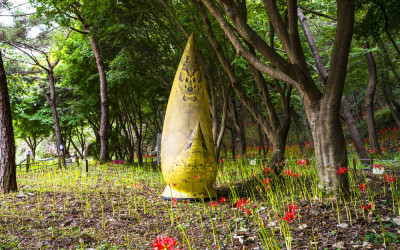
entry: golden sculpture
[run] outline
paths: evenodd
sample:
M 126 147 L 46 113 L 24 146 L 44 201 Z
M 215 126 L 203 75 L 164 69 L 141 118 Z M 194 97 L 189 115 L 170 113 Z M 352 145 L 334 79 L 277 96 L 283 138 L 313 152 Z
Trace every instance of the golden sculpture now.
M 161 164 L 163 176 L 167 186 L 162 194 L 162 198 L 167 199 L 175 198 L 180 199 L 185 199 L 208 198 L 216 197 L 216 192 L 213 186 L 216 176 L 216 159 L 213 142 L 209 104 L 203 71 L 200 59 L 200 53 L 196 43 L 194 35 L 192 34 L 183 53 L 177 72 L 175 76 L 169 99 L 163 127 L 161 146 Z

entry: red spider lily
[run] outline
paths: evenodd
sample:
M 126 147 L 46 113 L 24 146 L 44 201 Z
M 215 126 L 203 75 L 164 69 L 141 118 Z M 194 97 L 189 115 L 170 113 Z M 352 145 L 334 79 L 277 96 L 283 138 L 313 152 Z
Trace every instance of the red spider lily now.
M 296 214 L 296 212 L 292 211 L 288 211 L 287 210 L 286 215 L 285 217 L 282 217 L 282 219 L 290 223 L 291 221 L 291 219 L 293 219 L 297 220 L 295 216 Z
M 376 169 L 381 169 L 385 167 L 381 165 L 383 164 L 375 164 L 374 167 Z
M 174 198 L 172 199 L 173 203 L 173 207 L 176 207 L 177 205 L 177 198 Z
M 391 176 L 388 176 L 386 173 L 385 177 L 385 181 L 388 185 L 389 184 L 392 182 L 396 181 L 396 175 L 392 174 Z
M 241 209 L 247 213 L 247 215 L 252 215 L 252 211 L 250 210 L 246 207 L 243 209 Z
M 285 170 L 284 173 L 285 175 L 290 176 L 292 175 L 292 171 L 290 170 Z
M 157 237 L 157 239 L 150 245 L 154 247 L 153 250 L 179 250 L 175 248 L 174 247 L 176 243 L 176 239 L 175 241 L 173 237 L 168 237 L 160 236 L 162 237 Z
M 236 207 L 241 209 L 242 210 L 248 214 L 246 215 L 250 215 L 252 214 L 251 210 L 248 209 L 246 205 L 250 203 L 250 201 L 245 198 L 240 199 L 242 200 L 237 201 L 235 205 Z
M 241 155 L 236 155 L 236 158 L 239 158 L 240 156 Z
M 307 163 L 306 160 L 302 159 L 298 160 L 297 161 L 298 165 L 301 166 Z
M 366 189 L 366 184 L 365 183 L 361 183 L 359 186 L 359 188 L 361 191 L 365 189 Z
M 210 203 L 209 206 L 214 207 L 218 206 L 219 205 L 218 201 L 214 201 Z
M 295 178 L 301 175 L 297 172 L 295 172 L 291 174 L 292 175 L 290 176 Z
M 227 199 L 223 197 L 221 197 L 219 201 L 221 203 L 223 203 L 227 201 Z
M 270 179 L 271 178 L 267 178 L 263 180 L 263 184 L 267 185 L 271 182 Z
M 198 174 L 192 178 L 195 180 L 197 180 L 199 178 L 199 174 Z
M 347 169 L 348 171 L 347 167 L 339 167 L 337 171 L 338 176 L 339 175 L 347 173 Z
M 368 211 L 372 211 L 373 207 L 372 201 L 371 203 L 370 201 L 366 207 L 363 203 L 362 206 L 363 208 Z
M 298 206 L 292 203 L 292 204 L 289 205 L 289 210 L 292 212 L 294 212 L 294 216 L 296 214 L 298 210 Z
M 248 202 L 247 198 L 242 198 L 242 199 L 236 202 L 235 206 L 239 208 L 242 208 L 243 205 L 249 204 L 249 200 Z
M 226 160 L 222 158 L 221 161 L 222 163 Z
M 186 200 L 188 201 L 184 200 L 183 203 L 186 204 L 190 204 L 190 200 Z
M 271 167 L 267 167 L 265 170 L 265 171 L 267 174 L 271 171 Z

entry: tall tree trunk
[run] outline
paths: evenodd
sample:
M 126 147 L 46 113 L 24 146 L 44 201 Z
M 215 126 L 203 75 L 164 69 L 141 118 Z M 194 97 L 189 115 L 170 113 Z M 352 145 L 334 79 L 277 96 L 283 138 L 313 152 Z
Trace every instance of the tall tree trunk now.
M 377 77 L 376 64 L 373 56 L 371 52 L 367 52 L 365 55 L 367 60 L 369 73 L 369 81 L 365 96 L 365 102 L 366 116 L 368 128 L 368 132 L 370 141 L 371 149 L 375 151 L 380 155 L 382 150 L 380 149 L 377 137 L 375 125 L 373 105 L 375 90 L 376 92 L 377 81 Z M 368 42 L 363 45 L 363 49 L 371 49 Z
M 101 107 L 100 130 L 100 160 L 105 161 L 109 160 L 108 144 L 109 110 L 108 98 L 107 89 L 107 80 L 103 62 L 98 44 L 93 34 L 90 33 L 90 27 L 84 23 L 84 28 L 88 35 L 91 46 L 95 57 L 100 79 L 100 93 Z
M 57 147 L 58 152 L 60 149 L 60 145 L 66 146 L 62 138 L 60 124 L 58 113 L 56 108 L 55 95 L 54 75 L 53 71 L 52 70 L 48 72 L 49 81 L 50 95 L 50 99 L 48 100 L 51 110 L 54 124 Z
M 304 139 L 301 128 L 300 116 L 297 113 L 292 107 L 291 109 L 291 117 L 292 117 L 295 124 L 296 137 L 297 137 L 301 153 L 303 156 L 307 156 L 307 151 L 305 145 Z
M 236 139 L 237 147 L 238 154 L 242 156 L 245 154 L 246 150 L 246 144 L 245 131 L 244 122 L 242 118 L 243 117 L 240 107 L 238 107 L 239 105 L 238 100 L 235 99 L 233 102 L 233 109 L 236 122 L 237 126 L 236 127 L 237 131 L 237 135 Z
M 358 130 L 353 120 L 353 116 L 350 109 L 348 102 L 343 96 L 341 102 L 341 107 L 344 118 L 346 122 L 349 133 L 355 145 L 356 151 L 363 164 L 369 164 L 370 162 L 367 152 Z
M 15 157 L 15 146 L 14 135 L 11 112 L 10 101 L 8 92 L 7 79 L 3 64 L 2 56 L 0 51 L 0 193 L 5 194 L 17 190 L 16 168 Z
M 310 142 L 310 147 L 313 151 L 314 149 L 314 141 L 312 137 L 310 132 L 311 130 L 310 125 L 308 123 L 306 113 L 305 114 L 304 109 L 302 109 L 301 112 L 301 118 L 303 122 L 304 129 L 305 129 L 308 142 L 309 144 Z
M 136 150 L 137 157 L 138 161 L 138 165 L 141 166 L 143 165 L 143 160 L 142 143 L 142 137 L 137 135 Z
M 399 128 L 400 128 L 400 120 L 396 112 L 393 107 L 393 103 L 390 97 L 385 84 L 387 83 L 389 79 L 389 75 L 388 72 L 384 72 L 386 73 L 382 75 L 382 91 L 384 95 L 387 105 L 388 105 L 393 118 Z
M 348 190 L 348 184 L 349 186 L 347 175 L 343 174 L 339 176 L 337 170 L 340 167 L 345 167 L 348 165 L 347 158 L 347 151 L 339 114 L 339 107 L 331 107 L 333 104 L 327 104 L 323 99 L 320 103 L 320 109 L 314 114 L 314 118 L 311 123 L 314 141 L 316 162 L 317 162 L 317 171 L 320 181 L 326 189 L 338 190 L 340 184 L 344 190 Z

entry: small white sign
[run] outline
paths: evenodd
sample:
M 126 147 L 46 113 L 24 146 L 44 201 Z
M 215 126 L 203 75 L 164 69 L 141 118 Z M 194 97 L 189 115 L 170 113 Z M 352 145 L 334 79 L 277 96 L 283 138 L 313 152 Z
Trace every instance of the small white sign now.
M 379 168 L 373 167 L 373 174 L 379 174 L 379 175 L 384 173 L 384 168 Z

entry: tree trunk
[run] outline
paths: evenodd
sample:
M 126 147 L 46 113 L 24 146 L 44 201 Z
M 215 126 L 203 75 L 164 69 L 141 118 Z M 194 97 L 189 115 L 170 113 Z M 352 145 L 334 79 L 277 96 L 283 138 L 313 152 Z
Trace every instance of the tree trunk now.
M 339 190 L 339 185 L 341 185 L 342 190 L 348 190 L 349 183 L 348 182 L 347 174 L 338 175 L 337 169 L 341 167 L 347 167 L 347 151 L 339 115 L 339 108 L 333 108 L 325 102 L 321 101 L 319 110 L 314 115 L 315 119 L 311 123 L 312 131 L 314 140 L 315 152 L 317 171 L 321 185 L 326 189 L 332 191 Z
M 356 150 L 357 153 L 362 163 L 366 165 L 370 163 L 370 161 L 366 150 L 365 147 L 358 130 L 353 120 L 353 116 L 350 109 L 349 105 L 347 101 L 344 97 L 342 97 L 341 104 L 342 112 L 347 125 L 348 130 L 351 137 L 354 143 Z
M 313 138 L 310 132 L 311 130 L 311 129 L 307 120 L 306 114 L 305 113 L 303 108 L 301 111 L 303 125 L 305 129 L 306 135 L 311 149 L 314 150 L 314 143 Z
M 143 159 L 142 144 L 142 140 L 141 136 L 137 136 L 136 149 L 137 157 L 138 161 L 138 165 L 141 166 L 143 165 Z
M 3 64 L 2 56 L 0 51 L 0 193 L 5 194 L 17 190 L 16 168 L 15 157 L 15 146 L 14 135 L 11 112 L 10 101 L 8 92 L 7 79 Z
M 237 138 L 236 136 L 237 148 L 238 154 L 242 156 L 245 154 L 246 150 L 246 144 L 245 131 L 244 122 L 242 118 L 244 116 L 240 113 L 242 113 L 239 107 L 238 100 L 235 100 L 234 103 L 234 111 L 235 119 L 237 123 L 237 128 L 236 126 L 237 132 Z
M 100 93 L 101 107 L 100 130 L 100 160 L 105 161 L 109 160 L 108 143 L 108 137 L 109 117 L 109 113 L 107 89 L 107 81 L 106 74 L 98 44 L 94 36 L 90 33 L 90 29 L 88 25 L 84 24 L 85 31 L 89 33 L 89 38 L 92 49 L 95 57 L 100 79 Z
M 388 82 L 389 75 L 387 71 L 385 75 L 384 73 L 382 76 L 382 91 L 384 95 L 387 105 L 388 105 L 393 118 L 399 128 L 400 128 L 400 120 L 396 112 L 393 107 L 393 103 L 389 95 L 385 84 Z
M 66 146 L 63 141 L 61 133 L 60 123 L 58 113 L 56 108 L 55 97 L 55 91 L 54 80 L 54 76 L 52 71 L 50 71 L 48 75 L 49 79 L 50 95 L 49 105 L 51 109 L 54 124 L 55 132 L 57 147 L 58 152 L 60 149 L 60 145 Z
M 365 96 L 365 102 L 366 116 L 368 128 L 368 132 L 370 141 L 371 149 L 375 151 L 379 156 L 381 153 L 381 149 L 380 149 L 377 137 L 374 118 L 373 102 L 377 84 L 377 77 L 376 64 L 373 56 L 371 52 L 367 52 L 365 55 L 367 60 L 369 73 L 369 81 Z M 363 45 L 363 49 L 369 49 L 370 47 L 368 42 Z
M 295 127 L 296 135 L 301 152 L 302 155 L 307 157 L 307 151 L 305 145 L 305 143 L 301 128 L 300 116 L 297 113 L 292 107 L 291 110 L 291 115 L 295 124 Z

